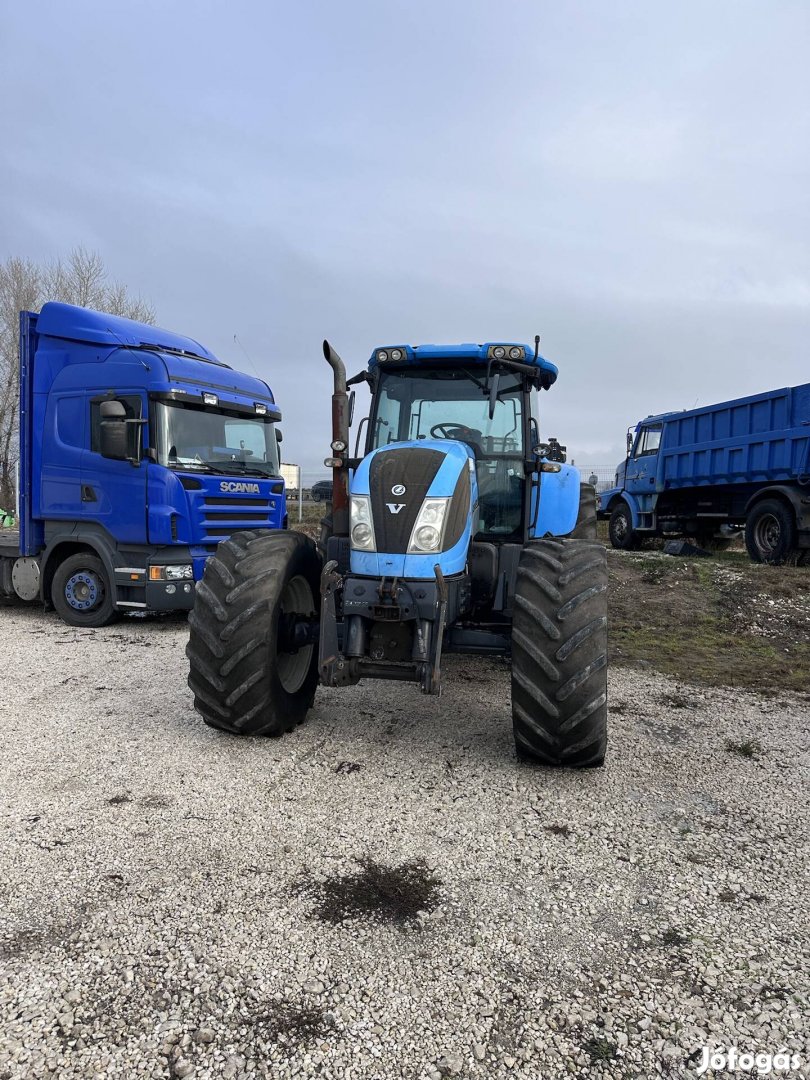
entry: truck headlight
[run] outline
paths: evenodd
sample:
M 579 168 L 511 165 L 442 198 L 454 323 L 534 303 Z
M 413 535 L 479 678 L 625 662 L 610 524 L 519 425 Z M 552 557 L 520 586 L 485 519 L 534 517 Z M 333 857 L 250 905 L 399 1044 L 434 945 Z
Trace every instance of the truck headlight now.
M 413 528 L 408 548 L 408 553 L 413 554 L 435 552 L 441 549 L 444 532 L 447 510 L 450 500 L 446 498 L 430 498 L 424 500 L 418 516 Z
M 149 569 L 149 579 L 152 581 L 193 579 L 193 568 L 192 564 L 170 564 L 168 565 L 152 565 Z
M 351 546 L 354 550 L 374 552 L 376 549 L 373 522 L 371 514 L 370 498 L 366 496 L 353 495 L 350 499 L 350 540 Z

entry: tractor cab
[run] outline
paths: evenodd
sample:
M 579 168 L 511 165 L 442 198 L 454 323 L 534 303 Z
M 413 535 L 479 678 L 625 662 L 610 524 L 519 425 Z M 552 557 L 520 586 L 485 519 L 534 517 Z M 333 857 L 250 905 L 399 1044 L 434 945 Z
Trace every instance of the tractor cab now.
M 451 346 L 398 346 L 375 349 L 368 364 L 373 394 L 366 438 L 366 453 L 397 444 L 450 440 L 462 443 L 471 452 L 475 472 L 478 500 L 472 524 L 475 541 L 522 541 L 531 515 L 530 489 L 526 483 L 526 463 L 533 467 L 539 435 L 532 399 L 534 387 L 548 388 L 557 377 L 557 369 L 526 345 L 505 344 Z

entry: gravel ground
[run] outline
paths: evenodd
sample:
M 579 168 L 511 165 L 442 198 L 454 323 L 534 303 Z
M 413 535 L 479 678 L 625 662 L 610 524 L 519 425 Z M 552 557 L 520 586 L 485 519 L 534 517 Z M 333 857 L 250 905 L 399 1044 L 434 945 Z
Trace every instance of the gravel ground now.
M 3 665 L 0 886 L 0 1077 L 180 1077 L 491 1078 L 694 1076 L 703 1045 L 776 1053 L 785 1046 L 810 1061 L 807 747 L 810 719 L 807 704 L 787 695 L 696 689 L 646 671 L 613 670 L 610 753 L 604 771 L 561 773 L 517 765 L 511 743 L 506 664 L 448 658 L 445 694 L 438 702 L 399 684 L 370 684 L 344 691 L 321 691 L 305 726 L 281 741 L 234 740 L 199 723 L 186 688 L 185 623 L 177 619 L 131 620 L 98 632 L 73 630 L 41 611 L 3 610 Z M 368 899 L 387 867 L 405 867 L 376 905 Z

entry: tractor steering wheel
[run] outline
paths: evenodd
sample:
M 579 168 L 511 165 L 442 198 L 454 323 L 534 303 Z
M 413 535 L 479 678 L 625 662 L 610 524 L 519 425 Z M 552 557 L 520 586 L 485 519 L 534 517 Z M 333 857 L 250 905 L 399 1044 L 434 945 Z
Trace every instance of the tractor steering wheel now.
M 455 439 L 459 441 L 464 441 L 473 436 L 472 429 L 463 424 L 453 423 L 437 423 L 432 426 L 430 430 L 430 435 L 436 438 L 444 438 Z
M 481 433 L 461 423 L 435 423 L 430 430 L 430 435 L 436 438 L 446 438 L 467 443 L 477 458 L 483 456 L 483 448 L 479 438 Z

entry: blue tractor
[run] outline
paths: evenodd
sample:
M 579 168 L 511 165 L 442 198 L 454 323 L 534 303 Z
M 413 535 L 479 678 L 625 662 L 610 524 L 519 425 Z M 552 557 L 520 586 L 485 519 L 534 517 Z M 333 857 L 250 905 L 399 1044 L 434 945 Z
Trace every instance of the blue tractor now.
M 300 533 L 243 531 L 222 542 L 207 565 L 190 618 L 189 681 L 198 711 L 210 726 L 235 734 L 282 735 L 302 721 L 312 704 L 318 683 L 337 688 L 370 678 L 415 682 L 427 694 L 440 694 L 443 655 L 450 653 L 510 656 L 514 738 L 518 757 L 549 766 L 600 766 L 607 750 L 607 572 L 605 548 L 597 542 L 595 492 L 565 460 L 565 447 L 539 437 L 536 391 L 550 389 L 558 369 L 538 354 L 539 337 L 534 347 L 516 343 L 392 346 L 375 349 L 365 370 L 347 382 L 344 363 L 326 341 L 323 352 L 334 373 L 332 456 L 325 461 L 333 471 L 333 499 L 318 545 Z M 349 430 L 355 395 L 347 387 L 366 382 L 372 392 L 364 456 L 349 454 Z

